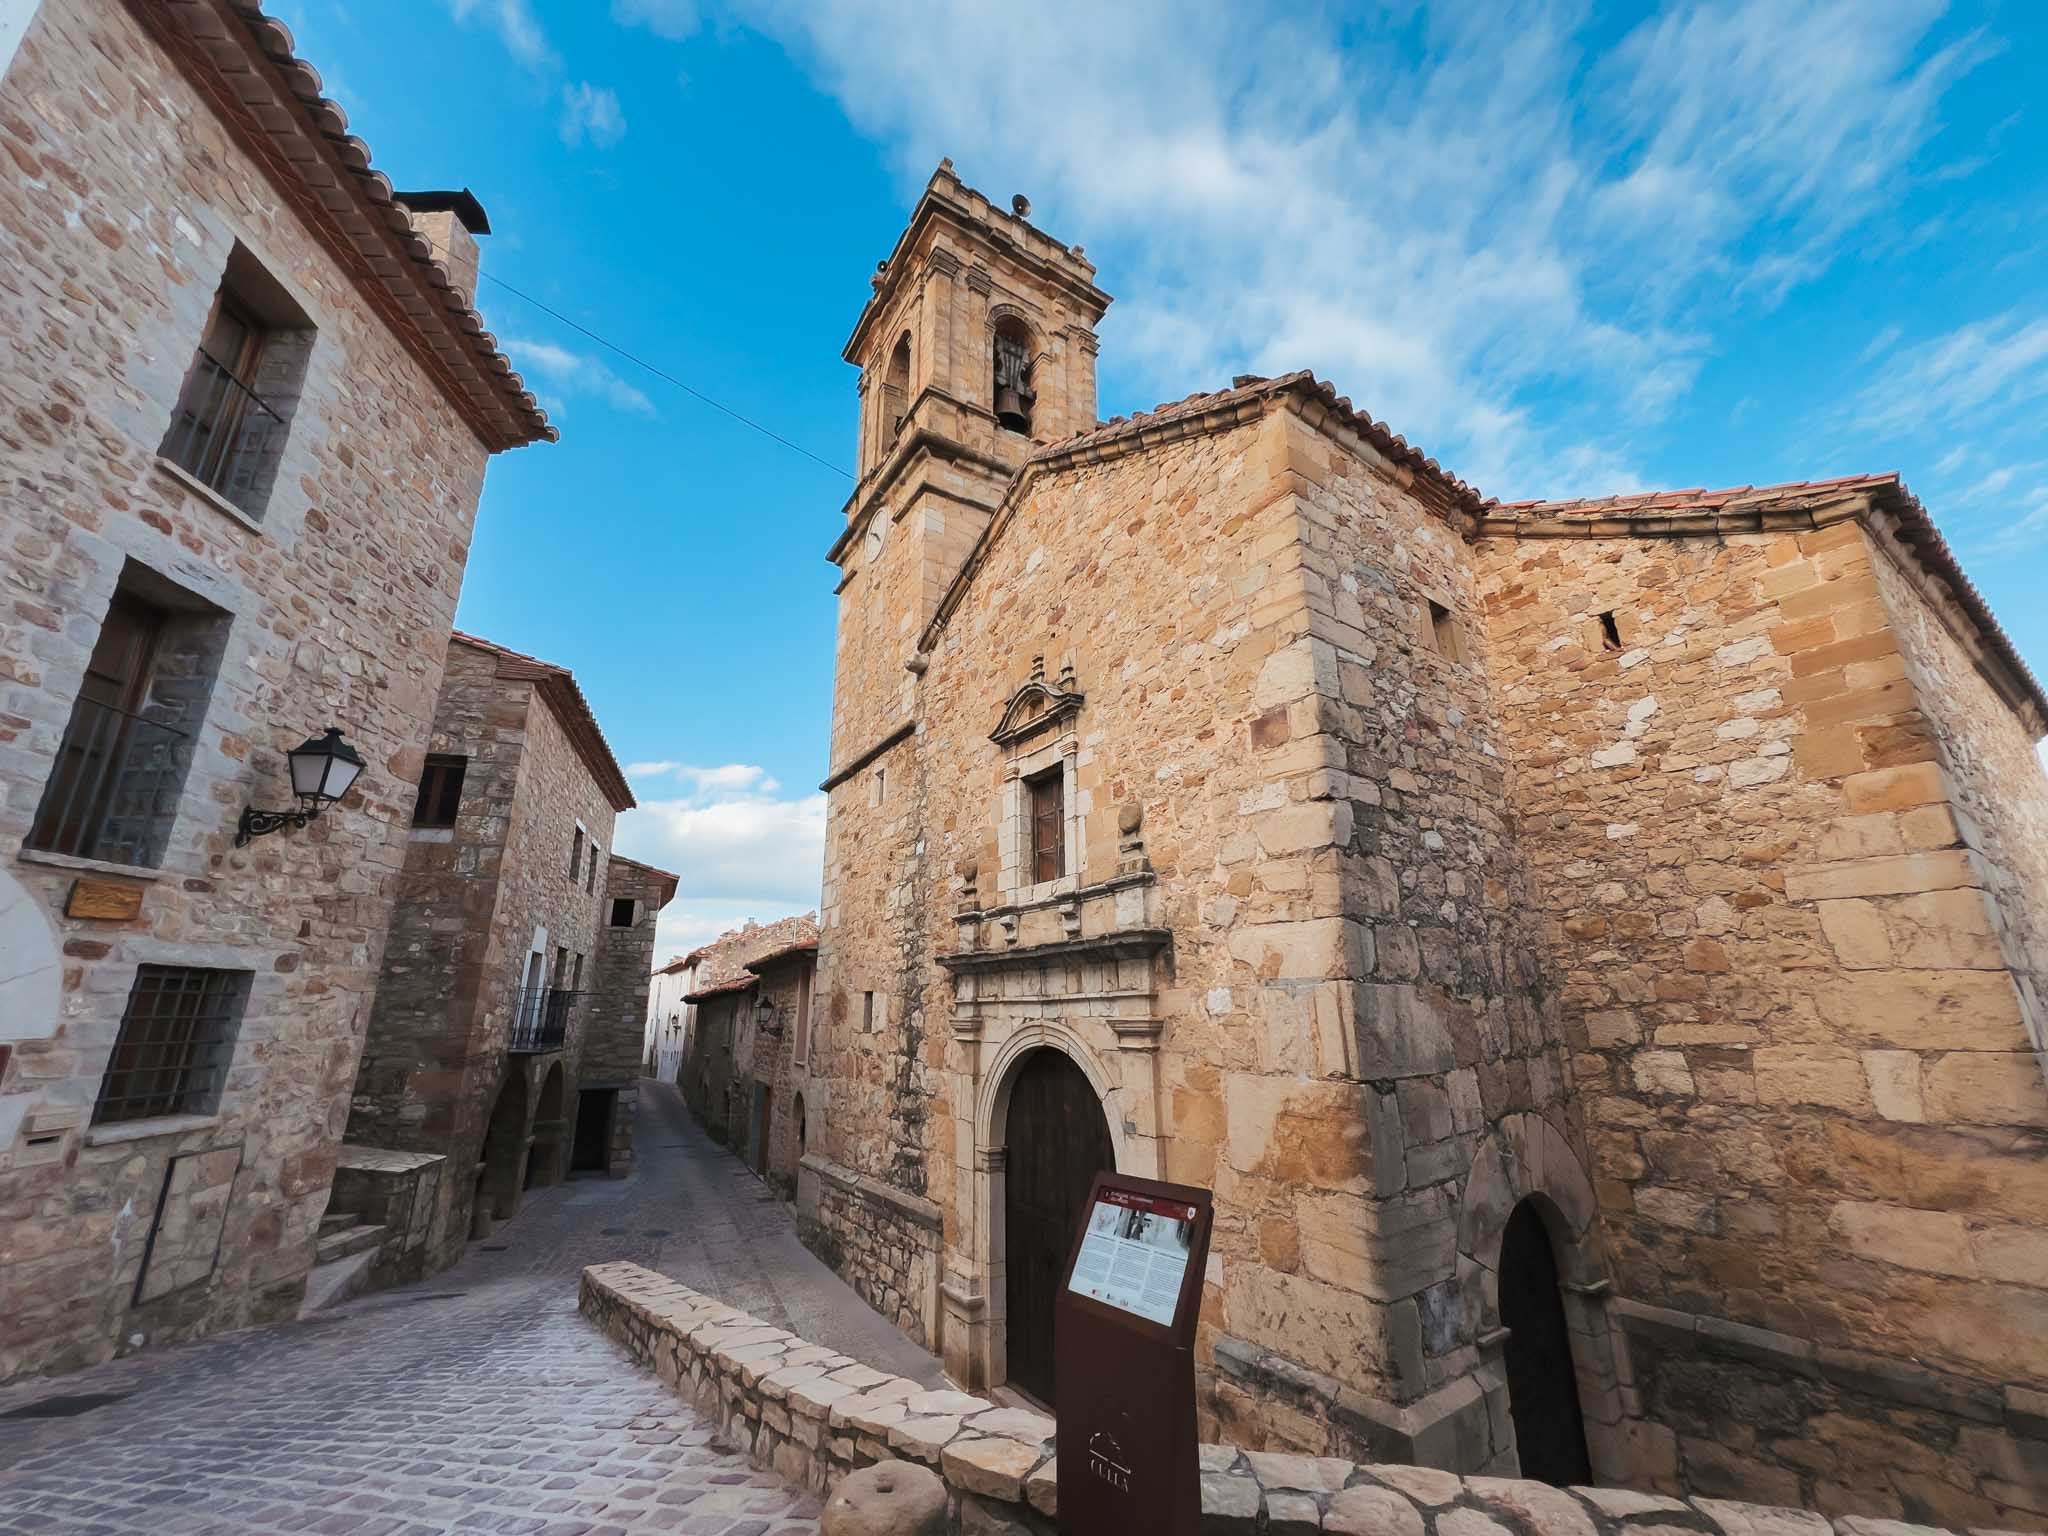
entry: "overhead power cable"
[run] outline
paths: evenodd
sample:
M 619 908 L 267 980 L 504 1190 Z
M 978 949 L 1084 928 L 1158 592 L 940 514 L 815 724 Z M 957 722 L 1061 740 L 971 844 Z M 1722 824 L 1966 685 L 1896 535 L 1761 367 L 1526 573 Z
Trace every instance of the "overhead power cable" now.
M 857 478 L 852 473 L 700 390 L 489 272 L 479 269 L 480 276 L 559 322 L 645 371 L 683 391 L 695 399 L 821 466 L 850 480 Z M 431 247 L 445 258 L 449 253 L 437 243 Z

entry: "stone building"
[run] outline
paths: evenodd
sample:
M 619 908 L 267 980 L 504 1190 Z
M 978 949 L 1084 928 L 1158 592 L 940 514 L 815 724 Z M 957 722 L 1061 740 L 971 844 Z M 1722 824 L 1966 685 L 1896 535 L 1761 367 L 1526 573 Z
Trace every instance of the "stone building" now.
M 282 26 L 254 5 L 45 0 L 10 6 L 0 89 L 0 433 L 0 545 L 8 592 L 0 630 L 0 1377 L 59 1371 L 160 1342 L 293 1315 L 311 1266 L 405 848 L 405 828 L 488 457 L 554 434 L 470 305 L 482 211 L 469 196 L 395 194 Z M 244 808 L 291 809 L 285 752 L 333 727 L 365 763 L 347 796 L 311 821 L 243 842 Z
M 1234 1443 L 1577 1481 L 1629 1483 L 1964 1524 L 2037 1522 L 2048 1509 L 2048 1111 L 2040 998 L 2048 956 L 2048 785 L 2034 756 L 2048 700 L 1896 476 L 1581 504 L 1494 503 L 1305 373 L 1253 379 L 1106 424 L 1095 418 L 1095 326 L 1109 302 L 1084 256 L 963 186 L 944 164 L 924 192 L 844 350 L 861 375 L 859 482 L 836 544 L 840 603 L 824 893 L 801 1196 L 873 1240 L 829 1254 L 969 1387 L 1052 1394 L 1051 1299 L 1089 1180 L 1099 1166 L 1212 1187 L 1218 1210 L 1197 1350 L 1204 1429 Z
M 459 632 L 453 634 L 412 814 L 399 893 L 351 1106 L 342 1161 L 352 1176 L 335 1198 L 333 1227 L 358 1218 L 345 1246 L 377 1242 L 376 1281 L 411 1279 L 459 1258 L 466 1240 L 515 1213 L 525 1188 L 557 1184 L 571 1168 L 623 1174 L 627 1167 L 654 922 L 676 879 L 610 853 L 615 816 L 636 803 L 580 689 L 568 670 Z M 443 1162 L 392 1164 L 390 1152 L 422 1154 Z
M 678 1084 L 684 1052 L 685 1024 L 693 1009 L 684 999 L 696 989 L 696 961 L 702 950 L 674 958 L 651 975 L 647 1018 L 643 1039 L 643 1063 L 646 1074 L 659 1082 Z
M 818 934 L 816 916 L 804 913 L 762 926 L 751 922 L 694 951 L 670 968 L 684 980 L 682 1042 L 677 1082 L 689 1107 L 707 1130 L 742 1154 L 749 1165 L 794 1193 L 797 1143 L 801 1141 L 802 1092 L 808 1066 L 809 1006 Z

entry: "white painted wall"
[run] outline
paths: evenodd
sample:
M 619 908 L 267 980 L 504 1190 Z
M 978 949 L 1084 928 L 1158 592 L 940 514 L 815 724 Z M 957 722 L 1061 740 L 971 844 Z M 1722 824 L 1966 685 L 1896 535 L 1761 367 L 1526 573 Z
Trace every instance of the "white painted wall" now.
M 24 35 L 42 0 L 0 0 L 0 77 L 4 77 L 15 56 Z

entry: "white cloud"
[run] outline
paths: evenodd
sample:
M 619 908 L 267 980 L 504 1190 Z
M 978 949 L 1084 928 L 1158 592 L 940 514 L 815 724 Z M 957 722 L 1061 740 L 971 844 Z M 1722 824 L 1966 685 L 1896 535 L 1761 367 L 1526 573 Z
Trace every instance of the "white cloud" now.
M 1933 128 L 1940 96 L 1984 49 L 1971 39 L 1920 60 L 1937 0 L 1758 0 L 1673 7 L 1588 66 L 1579 0 L 1542 0 L 1360 20 L 1306 8 L 1285 17 L 1221 0 L 1146 0 L 1111 8 L 1080 0 L 991 10 L 924 0 L 734 0 L 739 13 L 781 41 L 863 132 L 885 143 L 908 185 L 946 155 L 994 197 L 1028 191 L 1042 226 L 1090 244 L 1122 299 L 1105 322 L 1105 364 L 1165 400 L 1237 373 L 1310 366 L 1483 488 L 1505 496 L 1622 490 L 1635 483 L 1630 429 L 1656 420 L 1687 390 L 1710 347 L 1705 318 L 1742 281 L 1759 307 L 1826 266 L 1860 222 L 1898 190 Z M 648 0 L 616 0 L 614 16 L 656 26 Z
M 526 67 L 538 71 L 557 66 L 560 61 L 533 13 L 527 0 L 447 0 L 456 19 L 461 22 L 479 19 L 494 30 L 507 50 Z
M 626 125 L 617 94 L 610 89 L 581 82 L 562 88 L 563 112 L 559 131 L 563 142 L 573 147 L 588 141 L 594 147 L 607 148 L 616 144 L 625 135 Z
M 693 34 L 701 23 L 700 11 L 694 0 L 613 0 L 612 17 L 622 24 L 646 26 L 658 35 L 673 40 L 680 40 Z
M 500 338 L 501 347 L 526 372 L 534 373 L 573 394 L 595 395 L 618 409 L 641 415 L 656 415 L 654 405 L 642 391 L 623 380 L 593 358 L 549 342 L 509 336 Z
M 1824 429 L 1845 440 L 1867 439 L 1896 461 L 1904 448 L 1909 479 L 1964 554 L 1980 558 L 2037 552 L 2048 529 L 2048 460 L 2042 459 L 2039 424 L 2042 400 L 2048 399 L 2048 313 L 2030 314 L 2014 309 L 1881 351 L 1869 369 L 1869 382 L 1825 417 Z
M 632 767 L 663 770 L 678 779 L 681 792 L 670 798 L 641 797 L 639 808 L 620 816 L 614 838 L 620 852 L 679 874 L 678 896 L 664 912 L 656 934 L 658 955 L 687 949 L 751 918 L 761 922 L 817 908 L 822 870 L 826 799 L 815 792 L 788 799 L 778 798 L 776 781 L 757 765 L 730 764 L 708 769 L 661 761 Z
M 683 765 L 671 760 L 649 761 L 628 764 L 625 771 L 629 777 L 636 778 L 657 776 L 671 773 Z

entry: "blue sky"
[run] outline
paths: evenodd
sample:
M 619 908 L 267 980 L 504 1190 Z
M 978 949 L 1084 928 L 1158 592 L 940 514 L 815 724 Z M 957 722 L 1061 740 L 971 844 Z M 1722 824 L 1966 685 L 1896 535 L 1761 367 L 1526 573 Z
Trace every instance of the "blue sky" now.
M 925 5 L 847 0 L 272 0 L 399 187 L 472 186 L 491 214 L 484 270 L 840 467 L 852 463 L 856 391 L 838 352 L 918 190 L 942 154 L 993 198 L 1027 192 L 1040 227 L 1086 247 L 1115 303 L 1102 329 L 1101 412 L 1123 414 L 1252 373 L 1310 366 L 1489 494 L 1512 498 L 1904 471 L 2037 671 L 2048 674 L 2048 196 L 2048 6 L 1899 0 L 1727 0 L 1653 8 L 1567 3 L 1256 8 L 1226 4 Z M 459 615 L 462 626 L 574 668 L 646 807 L 621 822 L 620 846 L 683 872 L 663 951 L 815 903 L 831 681 L 834 571 L 823 560 L 852 481 L 725 417 L 486 280 L 480 307 L 561 425 L 563 442 L 503 456 L 491 469 Z

